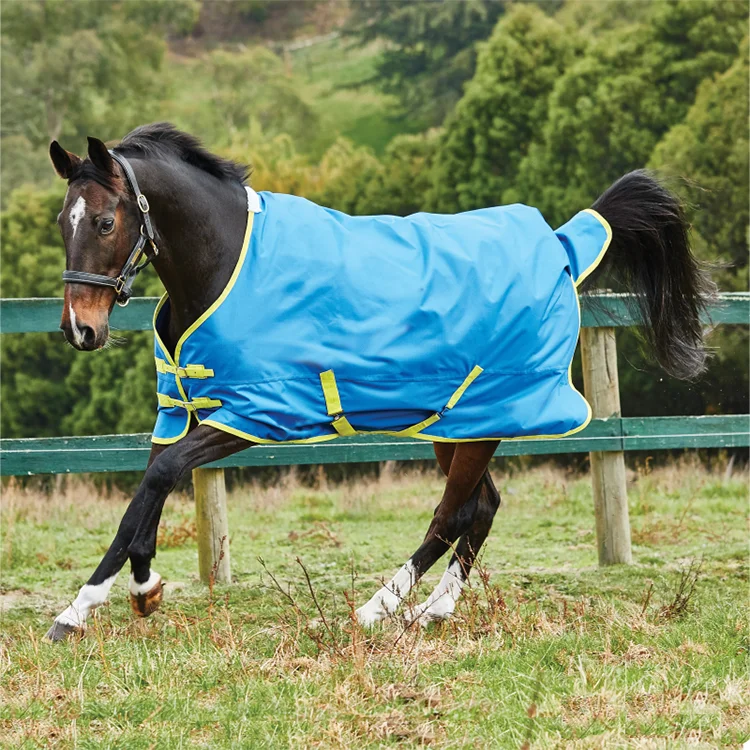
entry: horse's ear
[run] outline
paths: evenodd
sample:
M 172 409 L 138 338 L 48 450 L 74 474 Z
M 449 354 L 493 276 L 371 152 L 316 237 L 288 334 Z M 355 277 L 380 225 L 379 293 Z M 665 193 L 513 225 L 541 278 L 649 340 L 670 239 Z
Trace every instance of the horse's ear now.
M 88 139 L 88 155 L 91 161 L 98 169 L 107 174 L 111 175 L 115 175 L 114 161 L 105 144 L 99 139 L 89 136 Z
M 75 154 L 68 152 L 54 139 L 50 145 L 49 154 L 54 167 L 58 175 L 64 179 L 69 179 L 82 161 L 80 157 Z

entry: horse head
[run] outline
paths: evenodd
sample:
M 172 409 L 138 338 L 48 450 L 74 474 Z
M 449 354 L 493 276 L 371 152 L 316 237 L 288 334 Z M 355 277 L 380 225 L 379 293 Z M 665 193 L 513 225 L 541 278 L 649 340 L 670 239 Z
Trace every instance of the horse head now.
M 66 249 L 66 270 L 77 275 L 86 274 L 116 280 L 129 258 L 132 249 L 139 239 L 141 224 L 138 205 L 122 169 L 101 140 L 88 137 L 88 155 L 84 159 L 67 151 L 55 140 L 50 144 L 50 156 L 57 174 L 70 183 L 63 207 L 57 219 Z M 109 315 L 118 297 L 118 290 L 112 285 L 66 279 L 63 313 L 60 326 L 68 342 L 78 350 L 93 350 L 102 348 L 109 338 Z

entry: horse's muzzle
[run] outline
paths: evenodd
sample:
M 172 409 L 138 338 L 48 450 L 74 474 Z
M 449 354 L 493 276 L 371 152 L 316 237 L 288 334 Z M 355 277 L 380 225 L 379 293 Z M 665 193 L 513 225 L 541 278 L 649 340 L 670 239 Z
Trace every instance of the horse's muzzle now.
M 60 328 L 63 332 L 67 341 L 75 348 L 81 351 L 90 351 L 101 349 L 106 343 L 109 337 L 109 326 L 105 324 L 103 327 L 98 330 L 91 326 L 77 322 L 73 325 L 69 319 L 61 323 Z

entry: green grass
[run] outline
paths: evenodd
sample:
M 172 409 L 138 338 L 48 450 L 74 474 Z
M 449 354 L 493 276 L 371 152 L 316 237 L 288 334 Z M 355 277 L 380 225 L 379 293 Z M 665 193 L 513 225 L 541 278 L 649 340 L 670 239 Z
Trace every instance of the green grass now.
M 85 580 L 109 542 L 126 498 L 98 496 L 92 486 L 71 483 L 46 497 L 12 487 L 4 492 L 0 624 L 0 738 L 3 747 L 221 748 L 354 747 L 520 748 L 576 747 L 618 748 L 737 747 L 750 737 L 750 686 L 748 682 L 747 476 L 725 479 L 686 462 L 672 467 L 632 473 L 629 489 L 635 564 L 630 567 L 597 568 L 590 481 L 549 468 L 496 476 L 504 498 L 478 572 L 452 621 L 441 627 L 405 629 L 396 619 L 369 635 L 350 625 L 348 599 L 360 604 L 407 558 L 422 537 L 442 487 L 433 473 L 310 490 L 289 478 L 273 489 L 236 489 L 230 496 L 231 555 L 236 584 L 209 592 L 196 581 L 197 558 L 191 505 L 185 496 L 169 499 L 155 568 L 172 584 L 160 611 L 147 620 L 135 620 L 127 606 L 124 574 L 84 638 L 52 646 L 41 639 L 52 619 Z M 695 589 L 682 613 L 676 595 L 691 563 Z M 330 633 L 312 602 L 297 555 L 308 572 Z M 443 572 L 441 561 L 421 587 L 417 598 L 425 597 Z M 269 572 L 292 597 L 274 588 Z

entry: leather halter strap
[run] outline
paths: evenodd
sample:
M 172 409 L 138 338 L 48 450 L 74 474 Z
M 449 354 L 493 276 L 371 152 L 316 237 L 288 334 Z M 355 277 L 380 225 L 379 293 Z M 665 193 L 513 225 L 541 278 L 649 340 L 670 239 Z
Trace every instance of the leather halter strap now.
M 65 283 L 77 283 L 115 288 L 117 305 L 126 306 L 132 294 L 132 285 L 137 274 L 145 268 L 159 252 L 155 242 L 155 235 L 149 214 L 150 208 L 147 198 L 140 190 L 134 171 L 125 157 L 110 149 L 109 154 L 119 163 L 134 194 L 141 219 L 139 238 L 117 277 L 78 271 L 64 271 L 61 277 Z

